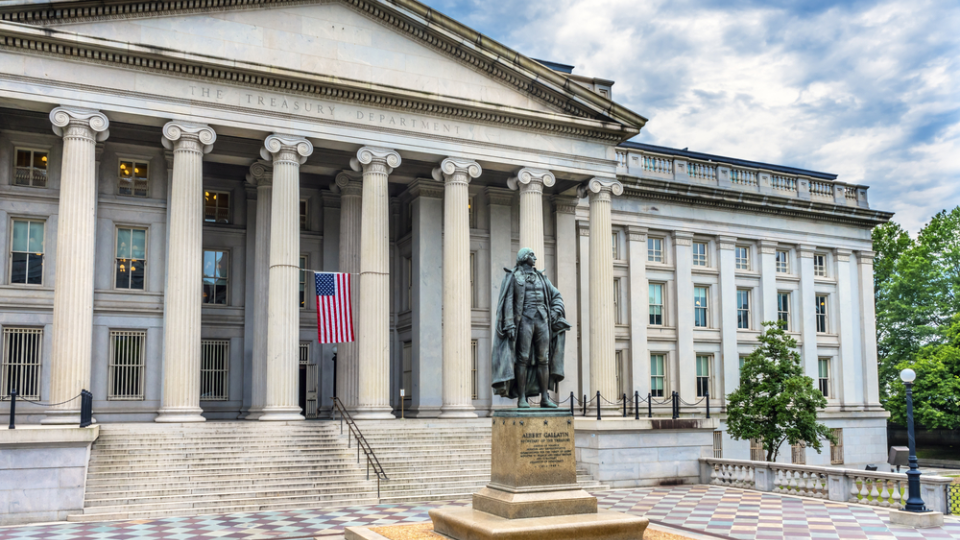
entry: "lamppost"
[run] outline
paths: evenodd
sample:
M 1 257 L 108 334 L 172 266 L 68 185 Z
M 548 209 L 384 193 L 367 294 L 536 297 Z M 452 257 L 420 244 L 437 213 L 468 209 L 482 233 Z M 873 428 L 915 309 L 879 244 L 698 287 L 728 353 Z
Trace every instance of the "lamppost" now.
M 910 368 L 902 370 L 900 377 L 906 388 L 906 397 L 909 458 L 910 469 L 906 474 L 908 478 L 908 498 L 905 505 L 904 510 L 910 512 L 926 512 L 927 510 L 921 497 L 920 479 L 921 473 L 918 468 L 915 445 L 912 391 L 912 386 L 917 374 Z

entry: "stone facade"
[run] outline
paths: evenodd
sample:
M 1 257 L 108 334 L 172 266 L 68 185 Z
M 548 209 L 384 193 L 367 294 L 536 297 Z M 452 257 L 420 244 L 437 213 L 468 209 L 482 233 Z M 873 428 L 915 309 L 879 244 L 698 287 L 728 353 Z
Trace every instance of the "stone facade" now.
M 0 9 L 0 327 L 32 365 L 34 398 L 59 402 L 89 386 L 99 422 L 195 421 L 242 418 L 265 421 L 327 416 L 334 393 L 361 418 L 393 417 L 403 404 L 411 417 L 469 417 L 512 405 L 490 394 L 491 319 L 503 273 L 521 246 L 537 246 L 539 262 L 563 294 L 574 331 L 568 332 L 561 399 L 600 392 L 606 397 L 676 391 L 691 404 L 708 389 L 722 428 L 722 397 L 737 384 L 739 357 L 750 353 L 763 321 L 784 317 L 800 344 L 806 370 L 816 380 L 824 368 L 830 403 L 823 416 L 842 430 L 849 458 L 875 462 L 885 454 L 877 385 L 870 229 L 891 216 L 869 208 L 865 187 L 846 185 L 831 175 L 626 142 L 647 120 L 610 100 L 610 83 L 552 70 L 409 0 L 297 1 L 174 4 L 125 1 L 104 7 L 17 4 Z M 317 343 L 312 279 L 299 269 L 353 272 L 356 343 L 337 346 Z M 20 422 L 73 422 L 74 405 L 51 409 L 21 403 Z M 723 437 L 724 457 L 747 457 L 750 445 Z M 39 234 L 40 253 L 28 240 Z

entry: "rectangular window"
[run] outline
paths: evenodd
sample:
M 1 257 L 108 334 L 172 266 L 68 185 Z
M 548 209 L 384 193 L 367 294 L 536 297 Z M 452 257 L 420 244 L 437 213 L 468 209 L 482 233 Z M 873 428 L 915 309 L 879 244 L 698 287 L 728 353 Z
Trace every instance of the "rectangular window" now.
M 699 266 L 706 267 L 708 266 L 707 253 L 707 244 L 703 243 L 693 242 L 693 266 Z
M 404 400 L 408 401 L 412 400 L 412 342 L 408 341 L 402 343 L 402 368 L 403 372 L 402 377 L 402 387 L 404 395 Z
M 412 268 L 412 257 L 404 258 L 406 277 L 406 286 L 407 291 L 406 304 L 407 309 L 412 309 L 412 287 L 413 283 Z
M 308 365 L 310 358 L 310 342 L 299 342 L 298 357 L 299 365 Z
M 148 179 L 148 163 L 124 160 L 120 162 L 118 178 L 118 194 L 121 195 L 141 197 L 148 197 L 148 188 L 149 184 Z
M 704 397 L 710 392 L 711 386 L 711 372 L 710 365 L 712 357 L 703 355 L 696 355 L 696 378 L 697 397 Z
M 650 283 L 649 286 L 649 324 L 659 326 L 664 324 L 663 320 L 663 284 Z
M 20 186 L 41 187 L 45 187 L 47 183 L 47 176 L 48 154 L 46 151 L 23 149 L 16 149 L 16 163 L 14 184 Z
M 831 397 L 830 386 L 830 366 L 831 358 L 818 358 L 818 387 L 824 397 L 829 398 Z
M 817 252 L 814 256 L 814 275 L 817 277 L 826 277 L 826 255 Z
M 750 290 L 736 290 L 737 320 L 737 329 L 750 329 Z
M 749 252 L 749 248 L 742 246 L 736 246 L 735 249 L 735 268 L 738 270 L 750 270 Z
M 789 255 L 787 251 L 777 251 L 775 256 L 776 268 L 776 273 L 789 273 Z
M 722 446 L 722 431 L 713 431 L 713 457 L 716 459 L 723 459 Z
M 146 331 L 110 331 L 110 349 L 108 379 L 108 400 L 144 400 L 143 384 Z
M 793 464 L 806 465 L 806 442 L 801 441 L 796 444 L 791 446 L 791 450 L 792 462 Z
M 299 258 L 299 299 L 301 309 L 306 308 L 305 302 L 306 294 L 306 279 L 307 273 L 305 270 L 307 266 L 307 256 L 302 254 Z
M 229 214 L 230 194 L 225 192 L 204 191 L 204 221 L 208 223 L 218 223 L 225 224 L 230 223 Z
M 830 448 L 831 464 L 833 465 L 844 464 L 843 435 L 843 428 L 833 428 L 832 433 L 836 439 L 836 443 L 832 442 L 830 444 Z
M 44 222 L 39 221 L 13 220 L 13 227 L 11 257 L 11 284 L 42 285 L 43 275 L 44 245 Z
M 470 228 L 477 228 L 477 213 L 475 209 L 474 201 L 474 197 L 470 196 L 468 199 L 468 223 Z
M 621 258 L 619 252 L 619 248 L 618 233 L 614 232 L 612 234 L 612 256 L 614 260 L 618 260 Z
M 621 278 L 615 278 L 613 284 L 613 296 L 614 320 L 615 324 L 622 324 L 621 303 Z
M 664 354 L 653 354 L 650 356 L 651 372 L 651 395 L 654 397 L 663 397 L 665 392 L 665 369 Z
M 750 461 L 766 461 L 766 453 L 763 447 L 763 442 L 762 438 L 758 439 L 750 439 Z
M 476 252 L 470 252 L 470 265 L 469 269 L 470 277 L 470 290 L 471 308 L 477 308 L 476 280 Z
M 146 229 L 117 228 L 116 255 L 116 276 L 115 285 L 117 289 L 123 289 L 144 290 L 145 272 Z
M 652 238 L 648 237 L 647 243 L 648 251 L 648 261 L 653 262 L 663 262 L 663 240 L 660 238 Z
M 790 292 L 777 292 L 778 320 L 784 322 L 783 326 L 784 330 L 790 330 Z
M 616 396 L 619 398 L 624 395 L 625 391 L 624 362 L 623 360 L 624 356 L 624 350 L 617 350 L 615 353 L 615 362 L 616 382 L 617 392 Z
M 827 297 L 822 295 L 818 295 L 815 297 L 816 303 L 816 329 L 817 333 L 828 333 L 827 320 Z
M 30 328 L 3 328 L 3 342 L 2 365 L 0 365 L 0 398 L 8 399 L 14 390 L 20 398 L 35 400 L 40 400 L 40 389 L 43 330 Z
M 695 320 L 695 327 L 708 327 L 708 287 L 694 287 L 694 294 Z
M 478 340 L 471 340 L 471 360 L 472 370 L 471 374 L 472 388 L 472 399 L 474 400 L 478 399 L 479 382 L 478 379 Z
M 744 366 L 745 362 L 747 358 L 746 356 L 739 356 L 739 369 L 742 370 Z
M 208 304 L 227 305 L 228 270 L 228 252 L 222 251 L 204 251 L 203 270 L 203 303 Z
M 228 400 L 229 340 L 201 340 L 200 401 L 219 401 Z
M 303 231 L 309 230 L 309 205 L 307 199 L 301 199 L 299 203 L 299 216 L 300 230 Z

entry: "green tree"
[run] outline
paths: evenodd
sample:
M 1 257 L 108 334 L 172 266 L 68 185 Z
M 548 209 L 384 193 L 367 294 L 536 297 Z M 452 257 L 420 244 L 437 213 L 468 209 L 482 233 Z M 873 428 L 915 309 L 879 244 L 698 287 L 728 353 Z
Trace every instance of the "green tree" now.
M 815 389 L 811 378 L 804 375 L 796 341 L 785 333 L 782 323 L 764 322 L 766 329 L 758 338 L 760 345 L 751 355 L 746 358 L 740 372 L 740 387 L 728 396 L 727 425 L 729 433 L 736 439 L 761 439 L 766 455 L 766 461 L 775 461 L 781 445 L 785 442 L 794 445 L 803 442 L 820 453 L 823 445 L 822 439 L 834 440 L 828 426 L 817 422 L 817 410 L 826 406 L 826 399 L 819 390 Z
M 896 366 L 897 372 L 911 367 L 917 374 L 913 387 L 914 413 L 916 422 L 927 429 L 960 429 L 960 316 L 955 316 L 953 322 L 945 333 L 949 342 L 945 344 L 932 344 L 922 347 L 912 361 L 905 361 Z M 891 394 L 886 407 L 891 413 L 891 420 L 901 425 L 906 425 L 906 416 L 905 387 L 898 376 L 891 386 Z

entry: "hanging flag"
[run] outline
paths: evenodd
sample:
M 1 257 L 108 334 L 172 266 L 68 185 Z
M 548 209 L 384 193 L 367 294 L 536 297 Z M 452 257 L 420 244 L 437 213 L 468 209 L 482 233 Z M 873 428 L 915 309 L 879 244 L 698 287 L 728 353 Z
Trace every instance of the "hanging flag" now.
M 352 320 L 351 289 L 350 273 L 315 273 L 319 343 L 337 343 L 354 341 L 354 334 Z

